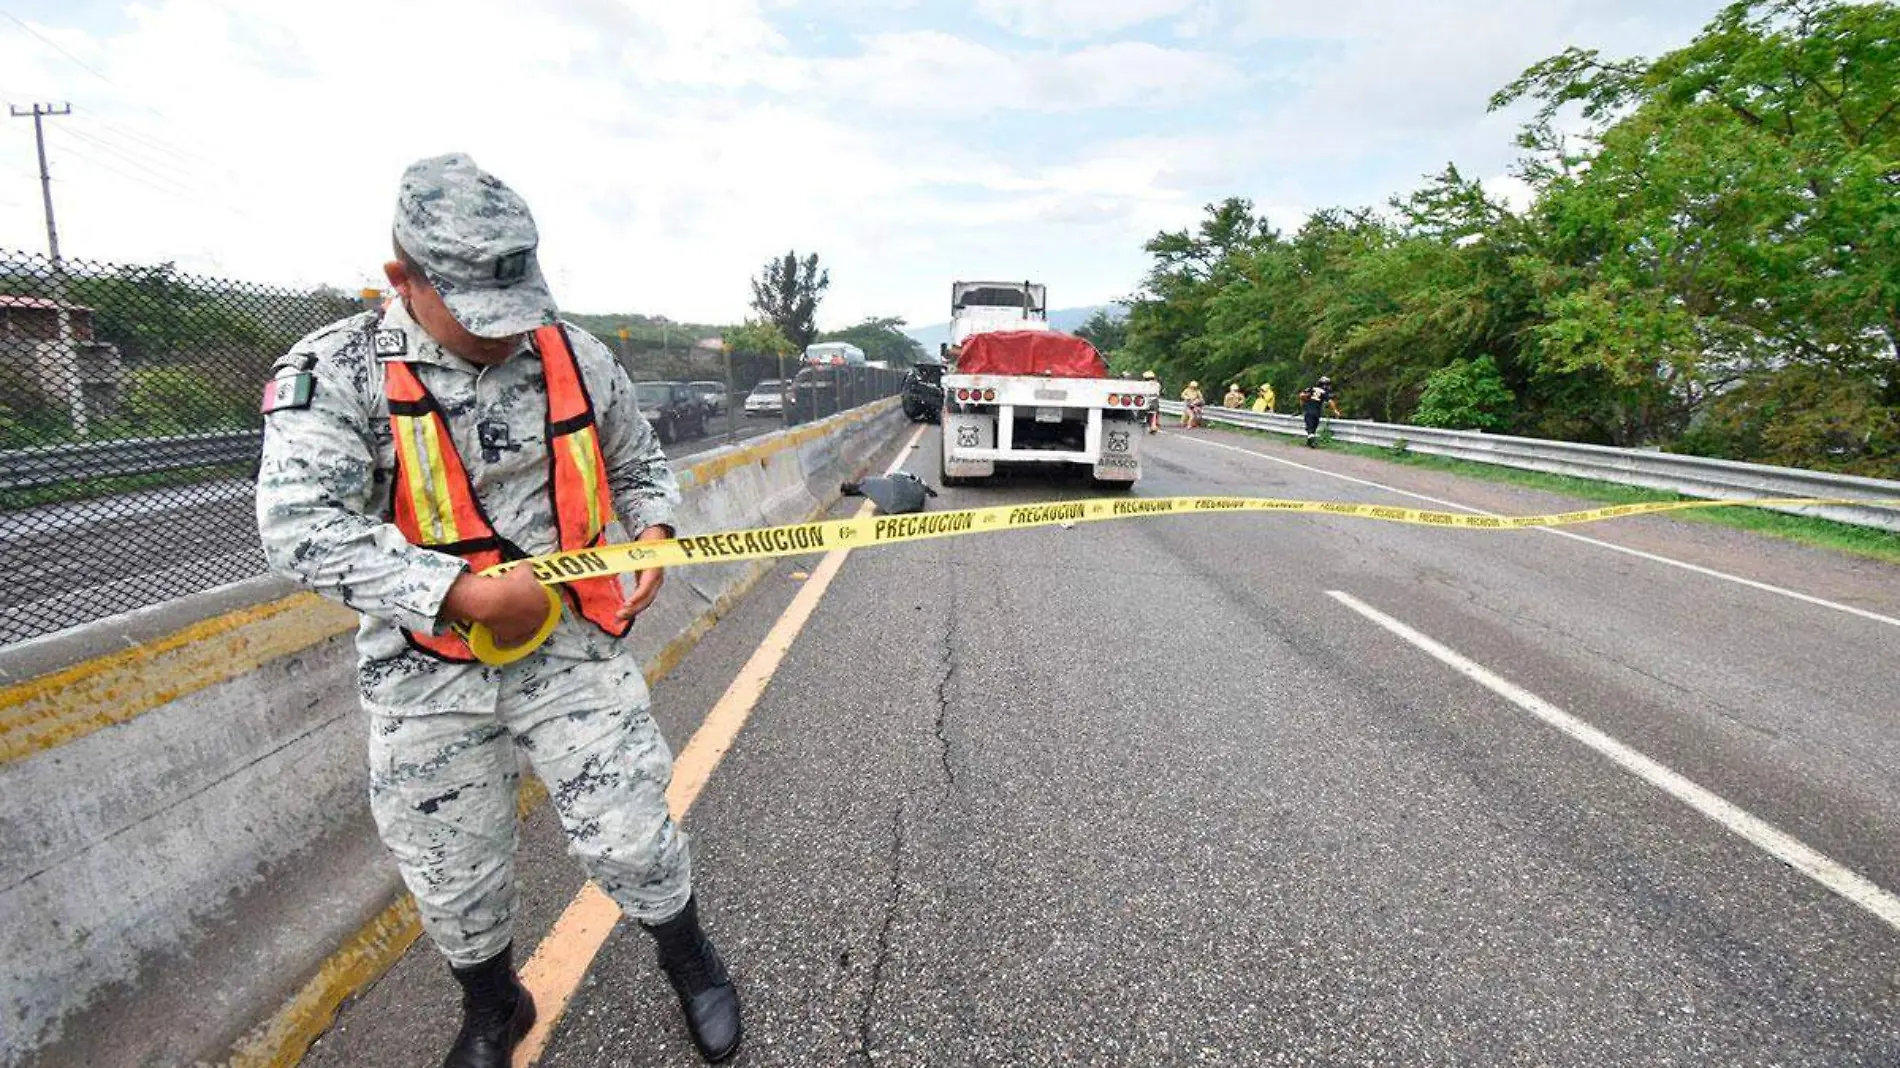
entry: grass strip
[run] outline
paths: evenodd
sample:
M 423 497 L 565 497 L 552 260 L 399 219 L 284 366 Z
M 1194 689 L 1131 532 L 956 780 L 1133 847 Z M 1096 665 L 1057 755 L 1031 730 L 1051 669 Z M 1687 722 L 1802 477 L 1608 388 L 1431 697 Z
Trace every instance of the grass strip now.
M 1704 499 L 1677 493 L 1426 454 L 1408 450 L 1342 442 L 1323 430 L 1321 436 L 1323 449 L 1411 467 L 1536 489 L 1584 500 L 1613 504 Z M 1758 508 L 1739 506 L 1671 514 L 1672 520 L 1737 529 L 1892 564 L 1900 564 L 1900 533 Z M 1227 428 L 1278 441 L 1292 440 L 1285 435 L 1245 428 Z

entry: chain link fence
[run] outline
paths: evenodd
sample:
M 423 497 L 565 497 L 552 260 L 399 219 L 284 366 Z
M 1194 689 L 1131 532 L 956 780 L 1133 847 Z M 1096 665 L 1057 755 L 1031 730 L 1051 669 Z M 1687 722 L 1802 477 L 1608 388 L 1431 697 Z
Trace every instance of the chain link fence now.
M 260 392 L 276 358 L 304 333 L 362 309 L 358 300 L 336 291 L 296 291 L 191 275 L 169 266 L 133 266 L 0 251 L 0 557 L 9 580 L 0 591 L 0 646 L 263 573 L 264 565 L 255 528 L 251 479 L 261 434 Z
M 782 417 L 788 426 L 813 422 L 882 398 L 897 396 L 903 392 L 905 371 L 856 365 L 823 365 L 801 368 L 785 386 Z
M 186 274 L 169 265 L 139 266 L 68 259 L 56 264 L 44 256 L 0 250 L 0 565 L 10 580 L 0 590 L 0 646 L 262 574 L 266 571 L 255 527 L 253 475 L 261 438 L 260 392 L 277 358 L 303 334 L 364 309 L 358 297 L 329 289 L 299 291 Z M 810 422 L 902 391 L 903 371 L 840 366 L 801 368 L 785 386 L 781 419 L 786 426 Z M 744 393 L 726 401 L 736 412 Z

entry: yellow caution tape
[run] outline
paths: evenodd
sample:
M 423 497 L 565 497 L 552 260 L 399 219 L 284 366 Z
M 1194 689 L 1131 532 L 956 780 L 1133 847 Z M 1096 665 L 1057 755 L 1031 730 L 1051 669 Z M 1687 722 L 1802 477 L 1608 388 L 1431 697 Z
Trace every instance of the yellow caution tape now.
M 553 609 L 536 635 L 516 646 L 499 646 L 485 627 L 476 623 L 468 633 L 472 650 L 486 663 L 505 664 L 521 658 L 543 643 L 559 621 L 559 602 L 550 588 L 563 582 L 663 568 L 755 560 L 1025 528 L 1182 514 L 1264 512 L 1320 514 L 1453 529 L 1506 530 L 1573 525 L 1622 517 L 1721 507 L 1848 505 L 1900 506 L 1900 499 L 1769 498 L 1732 501 L 1702 500 L 1638 503 L 1543 515 L 1503 517 L 1359 503 L 1223 496 L 1151 498 L 1102 498 L 896 515 L 865 516 L 684 537 L 672 540 L 633 542 L 539 556 L 507 566 L 529 566 L 549 590 Z

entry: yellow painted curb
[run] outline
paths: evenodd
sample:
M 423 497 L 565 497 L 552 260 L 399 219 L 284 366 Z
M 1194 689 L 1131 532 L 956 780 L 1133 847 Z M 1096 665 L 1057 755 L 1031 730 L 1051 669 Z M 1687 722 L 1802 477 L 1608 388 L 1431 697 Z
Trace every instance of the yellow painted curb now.
M 404 893 L 355 934 L 320 966 L 318 974 L 280 1011 L 239 1041 L 227 1063 L 232 1068 L 267 1068 L 294 1065 L 330 1024 L 345 997 L 379 978 L 422 933 L 414 898 Z M 286 1058 L 285 1051 L 296 1051 Z
M 266 663 L 353 629 L 356 614 L 307 592 L 197 622 L 161 638 L 0 689 L 0 763 L 15 761 L 126 721 L 187 694 L 250 673 Z
M 413 895 L 405 892 L 351 937 L 319 967 L 317 974 L 270 1018 L 239 1040 L 225 1064 L 226 1068 L 292 1068 L 331 1024 L 344 1001 L 383 976 L 423 933 Z M 529 774 L 521 780 L 517 801 L 517 817 L 524 818 L 548 797 L 541 780 Z
M 305 649 L 357 626 L 356 613 L 311 593 L 299 593 L 271 602 L 233 611 L 191 625 L 158 639 L 0 689 L 0 764 L 12 762 L 123 723 L 178 698 L 249 673 L 273 660 Z M 859 409 L 775 436 L 772 440 L 690 467 L 687 473 L 700 486 L 749 463 L 764 463 L 772 456 L 846 425 L 871 419 L 898 402 L 888 397 Z M 724 599 L 713 611 L 723 616 L 730 602 Z

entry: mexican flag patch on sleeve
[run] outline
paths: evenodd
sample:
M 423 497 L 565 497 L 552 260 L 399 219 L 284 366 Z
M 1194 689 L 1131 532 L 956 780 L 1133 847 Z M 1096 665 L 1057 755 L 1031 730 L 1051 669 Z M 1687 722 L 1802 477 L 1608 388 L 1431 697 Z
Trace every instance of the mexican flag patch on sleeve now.
M 307 408 L 311 405 L 314 388 L 314 375 L 308 371 L 275 377 L 265 384 L 261 412 L 267 415 L 278 411 Z

